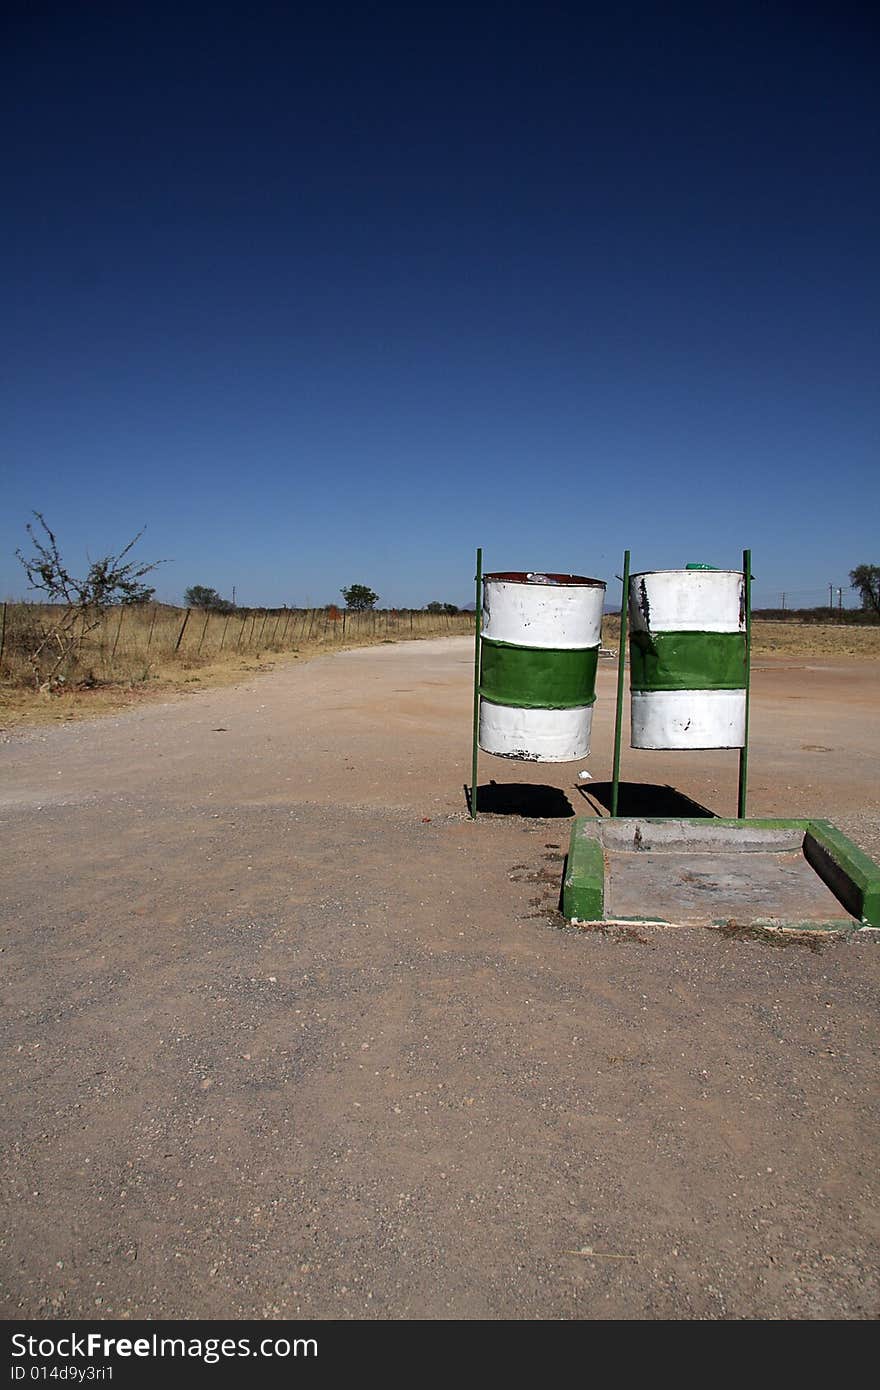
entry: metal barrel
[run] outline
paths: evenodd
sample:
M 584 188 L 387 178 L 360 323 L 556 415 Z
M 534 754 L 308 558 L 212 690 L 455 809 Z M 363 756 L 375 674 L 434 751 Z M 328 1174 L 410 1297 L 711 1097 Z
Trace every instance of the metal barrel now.
M 574 575 L 531 572 L 504 572 L 484 576 L 480 682 L 479 747 L 488 753 L 513 759 L 544 762 L 566 762 L 580 759 L 588 754 L 605 589 L 603 581 Z
M 632 574 L 629 589 L 631 718 L 631 744 L 638 749 L 715 749 L 744 747 L 746 728 L 747 655 L 745 582 L 743 572 L 698 567 Z

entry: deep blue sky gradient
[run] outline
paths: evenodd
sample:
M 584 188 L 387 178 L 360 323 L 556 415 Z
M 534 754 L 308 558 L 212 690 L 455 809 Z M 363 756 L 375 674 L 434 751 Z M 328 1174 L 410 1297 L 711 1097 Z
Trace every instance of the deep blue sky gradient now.
M 25 595 L 25 576 L 13 556 L 33 508 L 44 511 L 73 561 L 105 552 L 147 524 L 138 554 L 172 561 L 157 576 L 159 596 L 178 600 L 189 583 L 206 583 L 249 604 L 331 602 L 348 582 L 370 583 L 388 606 L 471 599 L 475 545 L 492 568 L 572 570 L 612 580 L 627 545 L 638 569 L 705 561 L 733 567 L 751 545 L 757 601 L 820 602 L 857 562 L 880 562 L 878 447 L 879 50 L 876 20 L 861 6 L 523 6 L 425 7 L 167 6 L 25 5 L 7 12 L 2 60 L 4 349 L 0 598 Z

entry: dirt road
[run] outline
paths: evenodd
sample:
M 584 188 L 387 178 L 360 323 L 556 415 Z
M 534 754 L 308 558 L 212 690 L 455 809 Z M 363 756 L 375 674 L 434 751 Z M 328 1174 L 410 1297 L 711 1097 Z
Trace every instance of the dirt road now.
M 0 746 L 4 986 L 2 1296 L 3 1316 L 408 1318 L 875 1317 L 878 1310 L 877 1050 L 878 946 L 861 938 L 818 951 L 735 940 L 697 929 L 646 930 L 627 940 L 560 930 L 554 911 L 569 828 L 566 818 L 490 814 L 475 825 L 466 820 L 472 647 L 459 639 L 360 650 L 288 667 L 244 685 L 88 723 L 15 735 Z M 750 813 L 825 814 L 872 852 L 880 852 L 878 663 L 762 662 L 755 673 Z M 736 755 L 625 754 L 624 776 L 675 786 L 723 815 L 736 810 Z M 524 766 L 482 758 L 487 805 L 503 808 L 510 783 L 522 783 L 519 810 L 589 811 L 569 768 Z M 599 782 L 610 766 L 614 671 L 602 663 L 591 770 Z

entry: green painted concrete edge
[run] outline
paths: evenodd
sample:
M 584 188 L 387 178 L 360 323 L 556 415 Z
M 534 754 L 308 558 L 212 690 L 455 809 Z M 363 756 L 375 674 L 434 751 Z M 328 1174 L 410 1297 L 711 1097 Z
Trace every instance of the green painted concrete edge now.
M 565 649 L 527 647 L 483 638 L 480 689 L 481 695 L 497 704 L 521 708 L 544 709 L 565 709 L 587 707 L 594 703 L 599 647 Z
M 745 925 L 746 929 L 754 929 L 783 932 L 824 932 L 839 935 L 849 934 L 860 929 L 860 924 L 851 917 L 843 919 L 830 919 L 824 922 L 792 920 L 782 920 L 764 917 L 753 919 Z M 729 918 L 714 919 L 713 926 L 720 928 L 729 927 L 731 923 Z
M 809 822 L 804 841 L 804 854 L 810 864 L 849 911 L 869 926 L 880 927 L 880 867 L 864 853 L 836 827 L 828 821 L 817 820 Z
M 739 632 L 653 632 L 635 631 L 630 636 L 630 689 L 641 694 L 661 691 L 706 690 L 744 690 L 747 682 L 746 657 L 746 635 Z
M 575 818 L 570 839 L 568 859 L 563 885 L 563 915 L 570 920 L 575 918 L 585 921 L 603 920 L 604 910 L 605 859 L 602 845 L 597 840 L 578 833 L 586 818 Z
M 852 916 L 865 926 L 880 927 L 880 867 L 832 823 L 821 819 L 799 818 L 633 817 L 647 824 L 677 824 L 704 827 L 799 830 L 804 832 L 804 854 L 811 866 Z M 568 864 L 563 890 L 564 915 L 583 917 L 582 911 L 568 912 L 567 901 L 580 903 L 578 880 L 583 872 L 585 888 L 584 903 L 595 902 L 596 855 L 587 854 L 583 847 L 589 843 L 597 849 L 602 874 L 601 887 L 598 897 L 598 916 L 584 917 L 584 920 L 599 920 L 604 908 L 604 855 L 600 840 L 578 834 L 585 823 L 596 823 L 593 817 L 576 817 L 572 828 Z

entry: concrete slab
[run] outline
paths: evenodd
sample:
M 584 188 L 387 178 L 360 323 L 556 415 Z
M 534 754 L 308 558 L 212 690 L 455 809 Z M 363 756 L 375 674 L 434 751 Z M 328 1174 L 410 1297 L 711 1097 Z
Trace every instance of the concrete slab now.
M 852 927 L 852 919 L 842 911 L 839 901 L 806 861 L 800 848 L 784 850 L 694 852 L 692 847 L 643 852 L 618 850 L 606 851 L 605 910 L 611 918 L 648 916 L 686 925 L 710 926 L 725 919 L 748 925 L 769 918 L 800 925 L 807 923 Z
M 880 918 L 880 869 L 828 822 L 799 820 L 753 820 L 617 818 L 578 818 L 573 828 L 563 889 L 563 912 L 572 920 L 644 920 L 708 926 L 732 922 L 739 926 L 769 925 L 787 929 L 851 930 L 862 925 L 877 925 Z

